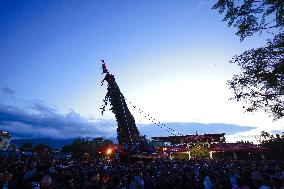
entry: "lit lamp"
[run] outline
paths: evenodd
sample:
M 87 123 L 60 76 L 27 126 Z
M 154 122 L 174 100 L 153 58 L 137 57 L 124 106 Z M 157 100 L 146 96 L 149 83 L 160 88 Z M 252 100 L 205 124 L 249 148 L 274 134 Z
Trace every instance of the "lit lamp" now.
M 111 155 L 112 153 L 112 149 L 107 149 L 106 154 L 107 155 Z

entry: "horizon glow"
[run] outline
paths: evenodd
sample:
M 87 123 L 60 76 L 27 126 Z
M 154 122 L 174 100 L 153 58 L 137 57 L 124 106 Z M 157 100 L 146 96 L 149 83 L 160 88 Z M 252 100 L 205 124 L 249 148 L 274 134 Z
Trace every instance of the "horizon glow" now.
M 0 96 L 0 103 L 21 108 L 27 112 L 32 111 L 28 106 L 36 100 L 50 106 L 62 115 L 74 112 L 89 120 L 105 120 L 114 119 L 114 115 L 109 111 L 102 117 L 100 110 L 107 86 L 100 87 L 100 82 L 102 78 L 100 60 L 105 59 L 110 72 L 115 75 L 118 85 L 126 98 L 162 122 L 187 122 L 236 124 L 242 126 L 256 126 L 256 130 L 241 135 L 256 135 L 261 131 L 284 130 L 284 120 L 274 121 L 262 112 L 252 114 L 244 113 L 243 104 L 228 100 L 232 95 L 226 84 L 227 80 L 240 72 L 238 66 L 227 63 L 233 56 L 251 48 L 264 45 L 266 36 L 255 36 L 240 42 L 238 37 L 234 35 L 235 30 L 222 22 L 222 15 L 211 9 L 214 2 L 197 0 L 176 2 L 169 0 L 148 1 L 138 2 L 125 0 L 120 2 L 114 1 L 71 2 L 67 1 L 49 2 L 30 1 L 0 1 L 0 88 L 7 88 L 15 91 L 16 98 L 6 98 Z M 149 123 L 143 117 L 129 106 L 138 124 Z

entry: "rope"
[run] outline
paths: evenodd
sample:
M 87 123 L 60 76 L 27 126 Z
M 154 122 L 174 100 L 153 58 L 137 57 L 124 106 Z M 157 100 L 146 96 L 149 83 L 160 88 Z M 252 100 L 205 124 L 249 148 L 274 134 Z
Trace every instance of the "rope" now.
M 178 135 L 182 136 L 183 136 L 182 134 L 176 131 L 168 126 L 167 126 L 164 124 L 160 122 L 154 122 L 157 120 L 151 116 L 150 115 L 145 113 L 144 111 L 139 108 L 136 107 L 138 106 L 133 105 L 133 104 L 130 100 L 129 102 L 135 110 L 138 110 L 140 114 L 143 114 L 144 112 L 144 115 L 142 115 L 157 126 L 160 127 L 160 128 L 165 130 L 172 135 L 177 136 L 176 134 L 174 134 L 177 133 Z M 163 128 L 164 127 L 166 128 Z M 174 133 L 173 132 L 174 132 L 176 132 Z

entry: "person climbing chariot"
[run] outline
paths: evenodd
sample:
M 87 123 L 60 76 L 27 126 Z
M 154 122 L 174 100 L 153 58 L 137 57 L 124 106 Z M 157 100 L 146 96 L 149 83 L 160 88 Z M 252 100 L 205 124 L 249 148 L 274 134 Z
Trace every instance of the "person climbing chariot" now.
M 103 72 L 102 74 L 107 73 L 109 73 L 106 67 L 106 65 L 103 59 L 102 61 L 101 59 Z
M 104 61 L 105 60 L 101 60 L 102 64 L 102 68 L 100 68 L 104 71 L 103 72 L 102 74 L 106 73 L 106 75 L 102 81 L 101 80 L 101 85 L 102 87 L 105 80 L 108 81 L 109 81 L 110 77 L 110 75 L 106 67 L 106 65 Z

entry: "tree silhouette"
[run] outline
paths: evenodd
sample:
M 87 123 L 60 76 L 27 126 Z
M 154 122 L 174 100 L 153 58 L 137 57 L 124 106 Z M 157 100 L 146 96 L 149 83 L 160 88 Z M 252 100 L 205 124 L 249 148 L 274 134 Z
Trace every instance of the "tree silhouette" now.
M 25 143 L 20 147 L 20 151 L 33 151 L 33 143 Z
M 39 144 L 33 147 L 33 151 L 39 153 L 51 153 L 52 151 L 52 149 L 49 145 L 45 144 Z
M 105 145 L 109 144 L 113 144 L 114 143 L 110 140 L 99 137 L 100 138 L 95 138 L 92 140 L 80 139 L 76 139 L 70 144 L 65 145 L 62 149 L 62 152 L 67 152 L 72 153 L 76 155 L 81 155 L 85 153 L 88 153 L 92 155 L 96 155 L 97 153 L 97 149 Z
M 259 1 L 251 0 L 241 1 L 233 0 L 219 0 L 213 7 L 213 9 L 218 9 L 219 13 L 225 13 L 224 21 L 228 22 L 228 25 L 237 28 L 236 35 L 240 37 L 241 41 L 247 37 L 256 34 L 268 33 L 272 38 L 267 39 L 267 43 L 266 46 L 248 50 L 243 53 L 232 58 L 231 63 L 237 64 L 241 69 L 242 73 L 238 75 L 234 75 L 232 79 L 227 82 L 233 92 L 233 96 L 232 99 L 239 101 L 244 101 L 247 105 L 244 107 L 247 112 L 253 112 L 261 109 L 273 117 L 274 120 L 282 118 L 284 115 L 284 29 L 284 4 L 283 0 L 257 0 Z
M 262 146 L 269 148 L 268 157 L 271 159 L 279 159 L 284 160 L 284 132 L 281 134 L 283 135 L 275 134 L 275 136 L 264 131 L 261 131 L 261 133 L 259 141 L 260 142 Z

